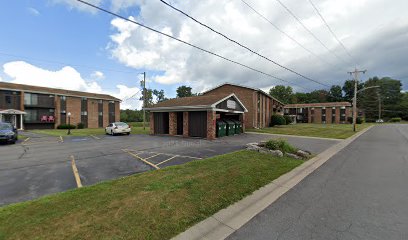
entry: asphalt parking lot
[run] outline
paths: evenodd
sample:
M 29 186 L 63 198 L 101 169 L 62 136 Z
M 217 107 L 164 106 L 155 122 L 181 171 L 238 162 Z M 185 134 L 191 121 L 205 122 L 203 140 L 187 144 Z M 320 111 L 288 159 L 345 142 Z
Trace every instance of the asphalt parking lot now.
M 188 139 L 179 137 L 142 135 L 67 137 L 54 137 L 36 134 L 24 133 L 29 138 L 14 145 L 0 145 L 0 206 L 12 203 L 34 199 L 46 195 L 76 188 L 80 185 L 87 186 L 103 181 L 180 164 L 243 149 L 247 143 L 260 141 L 279 137 L 265 135 L 251 134 L 245 134 L 223 138 L 212 141 L 200 139 Z M 331 140 L 295 137 L 284 137 L 293 145 L 316 154 L 321 152 L 337 142 L 337 140 Z

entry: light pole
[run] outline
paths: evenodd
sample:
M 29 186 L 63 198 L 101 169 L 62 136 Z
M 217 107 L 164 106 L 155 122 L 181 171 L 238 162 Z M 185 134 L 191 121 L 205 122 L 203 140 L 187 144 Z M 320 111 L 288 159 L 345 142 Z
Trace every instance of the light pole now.
M 143 76 L 143 81 L 142 85 L 143 89 L 143 108 L 142 106 L 143 112 L 143 128 L 145 131 L 145 121 L 146 117 L 145 115 L 146 99 L 146 72 L 141 73 L 139 74 L 143 74 L 144 78 Z
M 67 113 L 68 119 L 68 130 L 67 135 L 70 135 L 71 134 L 71 130 L 70 121 L 71 113 L 69 112 Z

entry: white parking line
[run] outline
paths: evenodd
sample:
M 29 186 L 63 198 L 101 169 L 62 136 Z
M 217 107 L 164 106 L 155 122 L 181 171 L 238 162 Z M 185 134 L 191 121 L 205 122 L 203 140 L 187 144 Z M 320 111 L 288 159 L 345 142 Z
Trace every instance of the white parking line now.
M 172 157 L 157 164 L 157 166 L 169 161 L 177 157 L 178 157 L 180 156 L 176 155 Z
M 95 139 L 100 140 L 100 138 L 93 135 L 89 135 Z
M 154 155 L 143 159 L 145 159 L 145 160 L 156 157 L 157 156 L 162 155 L 160 154 L 156 154 Z
M 171 154 L 167 153 L 154 152 L 139 150 L 125 149 L 125 150 L 134 152 L 138 152 L 138 154 L 143 153 L 157 154 L 162 155 L 171 156 L 175 156 L 175 155 L 179 157 L 189 158 L 194 159 L 203 159 L 199 157 L 188 156 L 184 155 Z
M 126 149 L 122 149 L 122 151 L 123 151 L 138 159 L 147 164 L 155 168 L 156 169 L 161 169 L 158 166 L 146 160 L 131 152 Z

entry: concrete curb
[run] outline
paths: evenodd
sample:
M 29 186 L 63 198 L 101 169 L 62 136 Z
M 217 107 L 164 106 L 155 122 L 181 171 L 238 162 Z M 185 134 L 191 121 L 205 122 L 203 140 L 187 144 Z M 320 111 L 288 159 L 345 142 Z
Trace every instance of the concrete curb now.
M 171 239 L 174 240 L 195 240 L 202 239 L 206 240 L 225 239 L 234 232 L 271 204 L 296 185 L 311 173 L 317 169 L 333 156 L 343 149 L 367 131 L 373 127 L 371 126 L 363 130 L 331 147 L 318 155 L 289 172 L 281 176 L 265 186 L 257 190 L 250 195 L 228 207 L 219 211 L 212 216 L 200 222 Z
M 324 140 L 341 141 L 346 140 L 344 139 L 328 138 L 320 137 L 302 136 L 295 135 L 281 134 L 266 133 L 256 132 L 244 132 L 247 134 L 248 134 L 267 135 L 281 137 L 289 137 L 300 138 L 313 139 Z

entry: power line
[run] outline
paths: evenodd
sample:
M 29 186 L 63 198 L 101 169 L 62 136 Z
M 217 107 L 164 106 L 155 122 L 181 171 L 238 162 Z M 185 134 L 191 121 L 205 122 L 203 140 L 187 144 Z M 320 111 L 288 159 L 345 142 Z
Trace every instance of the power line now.
M 227 61 L 248 69 L 261 74 L 275 79 L 281 81 L 291 84 L 296 85 L 294 84 L 284 79 L 277 77 L 265 72 L 260 70 L 244 64 L 228 58 L 195 45 L 188 42 L 175 37 L 150 27 L 143 24 L 127 18 L 115 13 L 95 5 L 85 1 L 81 0 L 77 0 L 77 1 L 94 8 L 126 21 L 130 22 L 144 28 L 154 32 L 172 39 L 189 46 L 217 57 Z M 310 90 L 302 86 L 297 85 L 296 86 L 300 87 L 308 90 Z
M 335 65 L 325 60 L 320 56 L 316 54 L 309 49 L 307 48 L 293 37 L 284 31 L 270 20 L 267 18 L 244 0 L 241 0 L 242 4 L 243 3 L 254 12 L 259 16 L 266 21 L 271 25 L 278 31 L 283 34 L 288 38 L 294 42 L 303 49 L 312 55 L 317 58 L 321 61 L 334 67 L 336 67 Z
M 312 1 L 313 0 L 309 0 L 310 3 L 320 17 L 324 24 L 325 24 L 329 31 L 336 40 L 342 47 L 352 60 L 356 62 L 355 59 L 348 50 L 345 46 L 340 40 L 328 24 L 327 22 L 320 12 L 316 6 Z
M 342 61 L 347 64 L 348 64 L 344 59 L 339 56 L 333 51 L 326 46 L 310 29 L 306 27 L 300 19 L 284 4 L 279 0 L 275 0 L 296 20 L 315 40 L 316 40 L 328 51 L 334 55 L 334 56 Z
M 228 40 L 258 56 L 280 67 L 301 77 L 305 79 L 316 83 L 326 87 L 330 87 L 330 86 L 308 77 L 289 68 L 280 64 L 273 60 L 257 52 L 242 44 L 237 41 L 232 39 L 224 34 L 201 22 L 200 21 L 181 10 L 171 5 L 163 0 L 158 0 L 167 6 L 191 19 L 202 26 L 223 37 Z

